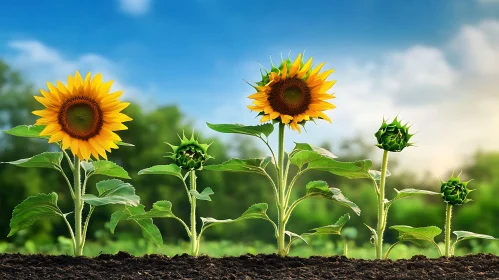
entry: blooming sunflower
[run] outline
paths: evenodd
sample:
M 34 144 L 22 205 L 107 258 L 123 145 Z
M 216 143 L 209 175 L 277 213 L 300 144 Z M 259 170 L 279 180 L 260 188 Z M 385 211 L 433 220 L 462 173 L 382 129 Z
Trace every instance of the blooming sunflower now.
M 133 120 L 122 112 L 130 103 L 118 101 L 123 92 L 122 90 L 109 94 L 113 81 L 103 83 L 101 73 L 91 79 L 91 73 L 87 74 L 84 80 L 77 70 L 74 77 L 69 74 L 67 87 L 61 82 L 57 80 L 57 86 L 47 83 L 49 91 L 40 90 L 43 97 L 35 95 L 35 99 L 47 108 L 31 112 L 40 117 L 35 124 L 46 126 L 40 134 L 42 136 L 50 136 L 49 143 L 62 142 L 62 150 L 70 148 L 73 154 L 82 160 L 87 160 L 92 156 L 96 159 L 102 158 L 107 159 L 106 151 L 110 152 L 111 148 L 118 149 L 116 142 L 122 140 L 114 131 L 128 129 L 122 122 Z
M 294 130 L 300 131 L 299 124 L 303 125 L 307 121 L 312 120 L 315 118 L 324 119 L 331 122 L 331 120 L 323 111 L 336 108 L 333 104 L 325 101 L 336 97 L 332 94 L 326 93 L 337 81 L 325 81 L 334 70 L 329 70 L 319 73 L 325 62 L 312 69 L 312 57 L 305 64 L 302 60 L 301 52 L 293 62 L 288 58 L 282 61 L 280 66 L 277 69 L 273 64 L 270 72 L 265 70 L 266 73 L 262 73 L 262 80 L 253 87 L 258 91 L 248 97 L 254 99 L 253 104 L 247 107 L 251 110 L 257 112 L 262 115 L 261 122 L 265 122 L 273 120 L 287 124 Z

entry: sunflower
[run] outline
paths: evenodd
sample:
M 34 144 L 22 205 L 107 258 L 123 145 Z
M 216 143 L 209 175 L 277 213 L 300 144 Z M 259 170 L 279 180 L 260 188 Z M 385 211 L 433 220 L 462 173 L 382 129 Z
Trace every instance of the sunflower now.
M 74 76 L 69 75 L 67 86 L 57 80 L 57 86 L 47 83 L 49 91 L 40 90 L 43 96 L 35 96 L 36 100 L 47 108 L 31 112 L 40 117 L 35 124 L 46 126 L 40 134 L 42 136 L 50 136 L 49 143 L 62 143 L 62 150 L 70 148 L 73 154 L 82 160 L 89 160 L 92 155 L 96 159 L 102 158 L 107 159 L 106 151 L 110 152 L 111 148 L 118 149 L 116 142 L 122 139 L 112 131 L 124 130 L 128 129 L 122 123 L 133 119 L 120 112 L 131 104 L 118 101 L 123 92 L 122 90 L 109 94 L 113 81 L 103 83 L 101 73 L 91 79 L 91 73 L 87 74 L 84 80 L 77 70 Z
M 257 112 L 262 115 L 261 122 L 266 122 L 272 120 L 287 124 L 294 130 L 300 131 L 299 124 L 303 126 L 305 122 L 315 118 L 324 119 L 331 122 L 331 120 L 323 111 L 335 108 L 334 104 L 324 101 L 335 98 L 335 95 L 326 93 L 337 81 L 325 81 L 334 70 L 328 70 L 322 73 L 319 73 L 325 62 L 312 69 L 312 58 L 303 64 L 301 52 L 293 63 L 289 58 L 283 61 L 277 69 L 273 64 L 270 72 L 265 70 L 266 74 L 262 73 L 262 80 L 253 87 L 258 91 L 248 97 L 254 99 L 253 104 L 247 107 L 251 110 Z

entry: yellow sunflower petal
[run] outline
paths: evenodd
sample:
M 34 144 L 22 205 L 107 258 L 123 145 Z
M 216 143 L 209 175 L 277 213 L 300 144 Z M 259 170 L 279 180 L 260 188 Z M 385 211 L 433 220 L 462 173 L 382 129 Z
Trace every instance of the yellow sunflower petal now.
M 264 109 L 259 106 L 249 105 L 247 106 L 250 110 L 258 112 L 264 111 L 262 110 Z
M 60 131 L 57 132 L 51 135 L 50 139 L 49 139 L 48 143 L 53 143 L 62 141 L 65 134 L 64 132 Z
M 40 132 L 40 136 L 47 136 L 52 134 L 61 130 L 61 128 L 59 124 L 57 123 L 53 123 L 55 124 L 49 124 Z
M 285 79 L 287 75 L 287 63 L 285 60 L 283 63 L 283 69 L 281 71 L 281 79 Z
M 81 155 L 83 160 L 88 160 L 90 157 L 90 151 L 86 141 L 79 140 L 79 143 L 78 143 Z
M 269 115 L 269 116 L 271 120 L 275 119 L 280 116 L 280 113 L 273 111 L 275 112 L 271 112 Z
M 318 112 L 319 117 L 320 117 L 325 120 L 331 123 L 332 123 L 332 120 L 328 117 L 330 116 L 328 116 L 324 113 L 320 111 L 321 112 Z
M 298 72 L 297 75 L 297 77 L 301 79 L 309 70 L 311 66 L 312 62 L 312 57 L 309 58 L 309 59 Z
M 83 82 L 82 77 L 79 72 L 80 71 L 76 71 L 75 73 L 74 86 L 77 88 L 82 86 Z
M 293 118 L 292 116 L 288 115 L 280 115 L 281 120 L 284 124 L 288 124 Z
M 315 79 L 317 74 L 321 69 L 324 66 L 325 62 L 323 62 L 320 64 L 314 69 L 310 72 L 309 76 L 306 81 L 307 83 L 307 84 Z
M 260 121 L 261 123 L 266 122 L 270 120 L 270 115 L 264 115 L 261 119 Z
M 103 128 L 111 131 L 126 130 L 128 129 L 128 127 L 121 123 L 104 123 L 103 126 Z
M 289 72 L 289 76 L 290 78 L 295 76 L 297 73 L 299 69 L 302 58 L 302 54 L 300 53 L 291 66 Z
M 79 140 L 75 138 L 72 138 L 71 140 L 70 147 L 71 151 L 75 156 L 79 156 Z
M 93 138 L 89 139 L 89 141 L 90 144 L 97 153 L 102 157 L 107 160 L 107 154 L 105 153 L 105 149 L 101 147 L 99 143 L 94 139 L 96 138 Z
M 69 148 L 71 143 L 71 137 L 67 134 L 65 134 L 62 141 L 62 149 L 65 150 Z
M 290 123 L 290 127 L 294 130 L 297 130 L 300 134 L 301 130 L 301 129 L 297 122 L 293 121 Z

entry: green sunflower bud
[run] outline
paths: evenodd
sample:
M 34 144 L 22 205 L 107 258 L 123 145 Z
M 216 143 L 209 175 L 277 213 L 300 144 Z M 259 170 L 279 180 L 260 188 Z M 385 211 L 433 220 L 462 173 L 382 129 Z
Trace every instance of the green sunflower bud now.
M 452 175 L 450 179 L 446 182 L 442 181 L 441 185 L 441 189 L 440 191 L 444 202 L 450 205 L 460 205 L 470 201 L 472 200 L 466 198 L 471 191 L 474 191 L 467 188 L 469 181 L 465 182 L 461 182 L 459 176 L 455 177 Z
M 413 146 L 413 143 L 409 143 L 410 138 L 415 134 L 409 134 L 409 128 L 407 124 L 403 125 L 397 120 L 397 116 L 389 125 L 383 118 L 383 122 L 379 130 L 374 134 L 377 139 L 378 144 L 376 146 L 384 150 L 392 152 L 398 152 L 402 151 L 405 147 Z
M 166 143 L 172 147 L 173 151 L 169 157 L 175 160 L 175 164 L 184 169 L 193 170 L 197 169 L 201 169 L 204 164 L 208 159 L 213 158 L 207 152 L 207 150 L 211 144 L 202 144 L 197 141 L 194 137 L 194 131 L 190 139 L 186 138 L 185 133 L 182 138 L 179 137 L 181 141 L 180 146 L 176 146 Z

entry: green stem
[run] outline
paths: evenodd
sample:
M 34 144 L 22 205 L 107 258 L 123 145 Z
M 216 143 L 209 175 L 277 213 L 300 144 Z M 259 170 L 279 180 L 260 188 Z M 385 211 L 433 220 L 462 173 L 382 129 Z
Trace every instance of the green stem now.
M 376 258 L 381 259 L 383 254 L 382 249 L 383 251 L 383 235 L 386 224 L 386 218 L 384 206 L 385 194 L 385 185 L 387 169 L 388 161 L 388 156 L 389 152 L 385 150 L 383 154 L 380 185 L 379 187 L 378 206 L 378 220 L 377 229 L 376 252 Z
M 81 169 L 80 164 L 80 159 L 75 155 L 74 172 L 73 170 L 74 178 L 74 182 L 75 196 L 74 200 L 75 212 L 75 253 L 74 251 L 75 256 L 81 256 L 83 251 L 82 242 L 82 220 L 83 202 L 81 198 L 82 194 L 81 185 L 81 178 L 80 173 Z
M 89 223 L 91 216 L 92 215 L 94 210 L 95 210 L 95 206 L 90 206 L 90 209 L 85 220 L 84 226 L 83 228 L 82 243 L 81 245 L 83 249 L 86 240 L 86 236 Z
M 190 231 L 191 235 L 191 255 L 196 256 L 197 256 L 197 251 L 198 244 L 196 226 L 196 198 L 193 196 L 189 194 L 191 197 L 191 227 Z M 196 178 L 195 171 L 191 169 L 190 174 L 190 189 L 192 190 L 196 190 Z
M 278 154 L 278 161 L 277 165 L 278 171 L 278 192 L 279 196 L 278 198 L 279 202 L 278 221 L 278 226 L 279 230 L 278 237 L 278 252 L 280 256 L 286 256 L 285 239 L 285 223 L 286 225 L 285 216 L 285 211 L 287 207 L 285 200 L 285 195 L 286 187 L 284 181 L 283 175 L 284 171 L 284 134 L 285 124 L 279 122 L 279 131 Z
M 446 208 L 446 212 L 445 231 L 445 257 L 450 257 L 451 255 L 450 245 L 451 241 L 451 225 L 452 209 L 452 205 L 448 204 L 447 204 Z

